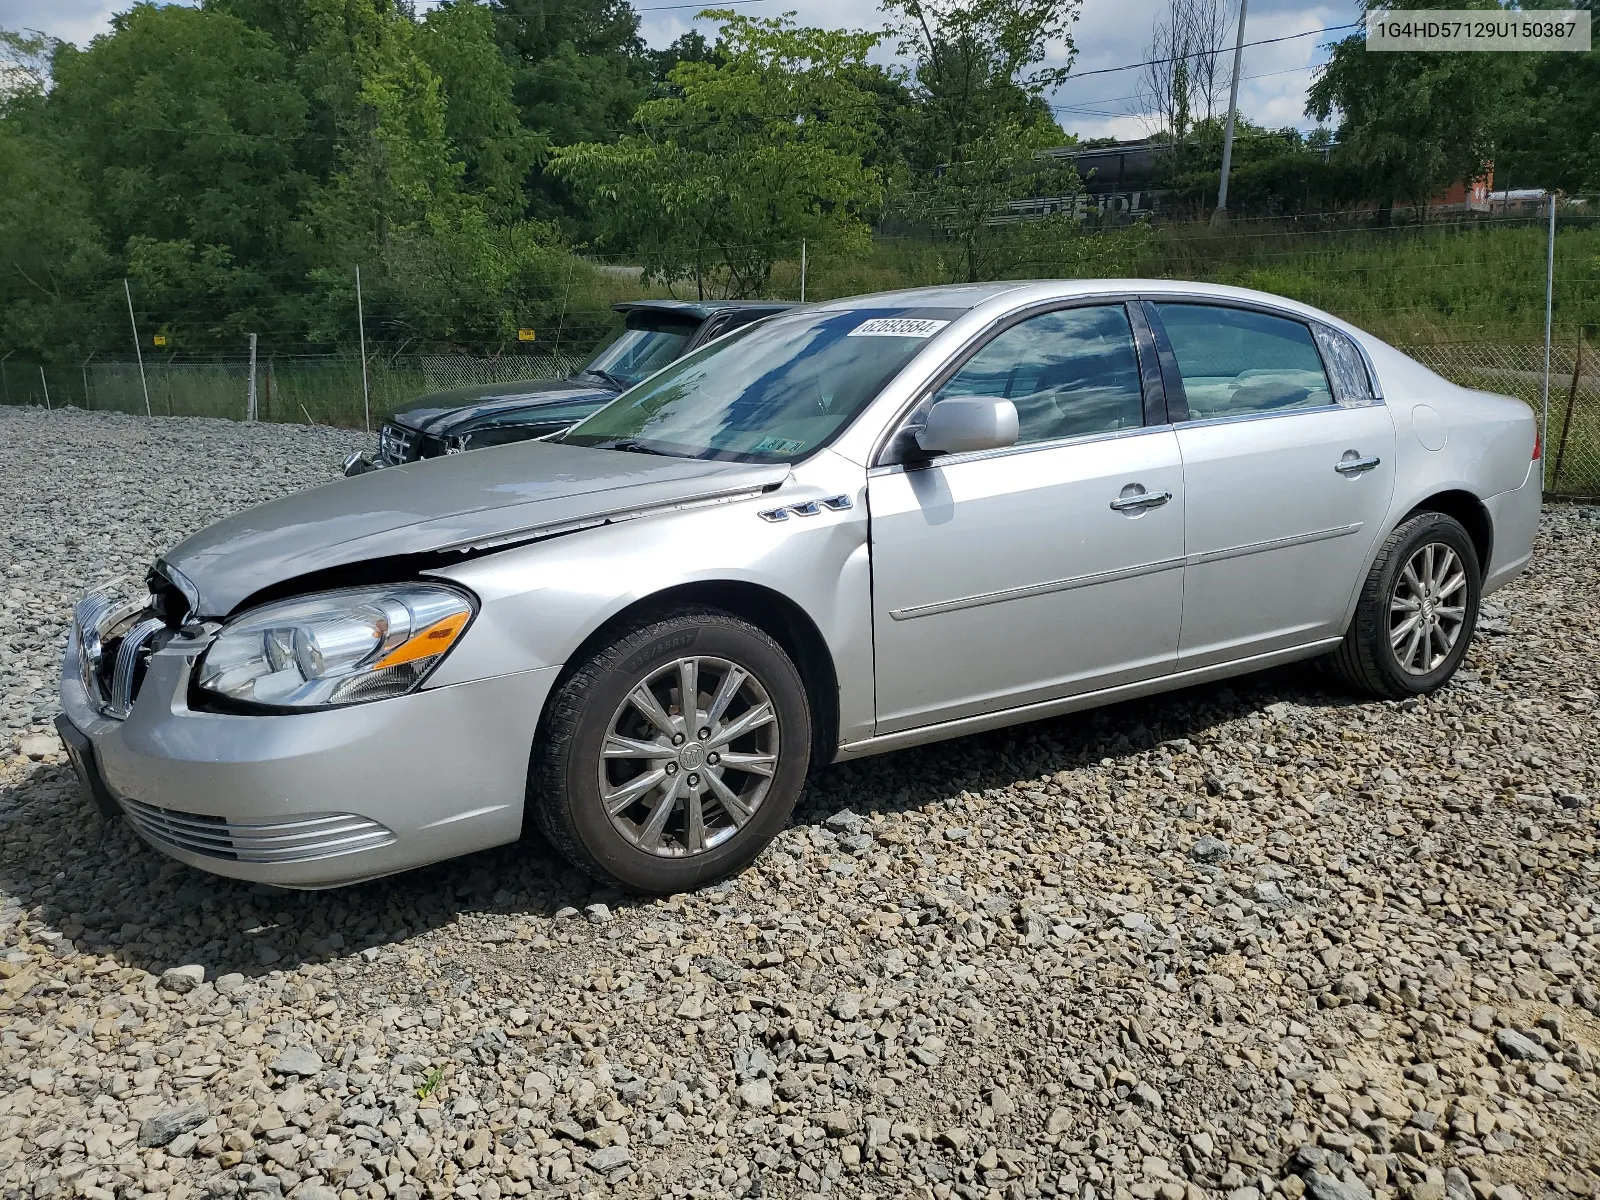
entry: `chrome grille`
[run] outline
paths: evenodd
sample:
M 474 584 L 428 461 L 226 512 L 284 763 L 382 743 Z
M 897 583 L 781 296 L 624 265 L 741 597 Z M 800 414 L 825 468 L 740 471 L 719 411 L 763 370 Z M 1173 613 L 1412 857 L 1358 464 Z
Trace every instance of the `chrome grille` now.
M 381 428 L 379 438 L 379 458 L 388 465 L 396 465 L 412 461 L 417 457 L 417 443 L 420 436 L 417 432 L 386 422 Z
M 303 862 L 329 858 L 387 846 L 395 841 L 395 835 L 383 825 L 355 814 L 304 814 L 261 823 L 237 823 L 224 818 L 161 808 L 135 800 L 121 800 L 128 820 L 146 839 L 198 855 L 246 863 L 262 864 Z
M 72 610 L 78 656 L 77 666 L 80 678 L 91 700 L 107 715 L 125 720 L 136 694 L 142 666 L 151 638 L 166 628 L 165 623 L 150 615 L 151 598 L 146 596 L 136 601 L 119 600 L 113 590 L 101 589 L 84 596 Z M 109 679 L 105 676 L 105 659 L 114 642 L 116 646 Z

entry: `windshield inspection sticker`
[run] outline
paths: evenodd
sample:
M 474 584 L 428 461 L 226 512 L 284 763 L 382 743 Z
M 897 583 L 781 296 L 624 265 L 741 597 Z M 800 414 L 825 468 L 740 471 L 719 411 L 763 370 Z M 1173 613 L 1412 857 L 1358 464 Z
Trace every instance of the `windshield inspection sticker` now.
M 930 337 L 949 324 L 949 320 L 912 318 L 874 318 L 866 321 L 849 332 L 846 336 L 888 336 L 918 338 Z
M 804 448 L 805 443 L 801 441 L 791 440 L 770 435 L 754 445 L 751 452 L 756 453 L 772 453 L 785 454 L 798 452 Z

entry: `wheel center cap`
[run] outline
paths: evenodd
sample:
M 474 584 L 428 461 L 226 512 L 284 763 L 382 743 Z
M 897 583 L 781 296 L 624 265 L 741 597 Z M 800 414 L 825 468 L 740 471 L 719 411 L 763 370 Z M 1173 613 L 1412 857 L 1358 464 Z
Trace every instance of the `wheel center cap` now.
M 695 770 L 704 765 L 706 755 L 704 747 L 699 742 L 688 742 L 678 751 L 678 763 L 684 770 Z

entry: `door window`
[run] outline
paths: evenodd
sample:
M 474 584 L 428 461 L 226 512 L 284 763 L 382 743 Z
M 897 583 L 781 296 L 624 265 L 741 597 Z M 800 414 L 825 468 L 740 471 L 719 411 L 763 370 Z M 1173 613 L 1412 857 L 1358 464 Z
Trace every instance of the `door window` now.
M 1180 371 L 1191 421 L 1330 406 L 1335 401 L 1310 329 L 1301 322 L 1254 311 L 1185 303 L 1158 303 L 1154 306 L 1163 324 Z
M 997 396 L 1012 399 L 1018 411 L 1020 444 L 1115 431 L 1143 425 L 1143 404 L 1140 377 L 1131 327 L 1124 306 L 1118 304 L 1057 310 L 1033 316 L 1001 332 L 970 359 L 933 399 L 963 396 Z

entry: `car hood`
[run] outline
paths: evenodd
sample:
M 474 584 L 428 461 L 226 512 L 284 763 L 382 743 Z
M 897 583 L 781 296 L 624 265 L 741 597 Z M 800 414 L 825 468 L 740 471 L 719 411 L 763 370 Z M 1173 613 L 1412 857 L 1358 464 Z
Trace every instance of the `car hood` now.
M 547 536 L 694 501 L 758 493 L 782 482 L 790 472 L 787 464 L 748 464 L 682 459 L 536 442 L 525 442 L 395 466 L 326 484 L 245 510 L 207 528 L 176 545 L 157 565 L 184 592 L 199 618 L 223 618 L 250 596 L 301 576 L 369 560 L 451 550 L 464 551 Z
M 468 387 L 433 393 L 419 398 L 412 407 L 394 413 L 389 420 L 397 424 L 434 436 L 443 436 L 460 424 L 501 410 L 531 408 L 549 404 L 568 404 L 590 400 L 599 403 L 613 398 L 618 392 L 597 381 L 579 380 L 540 380 Z

